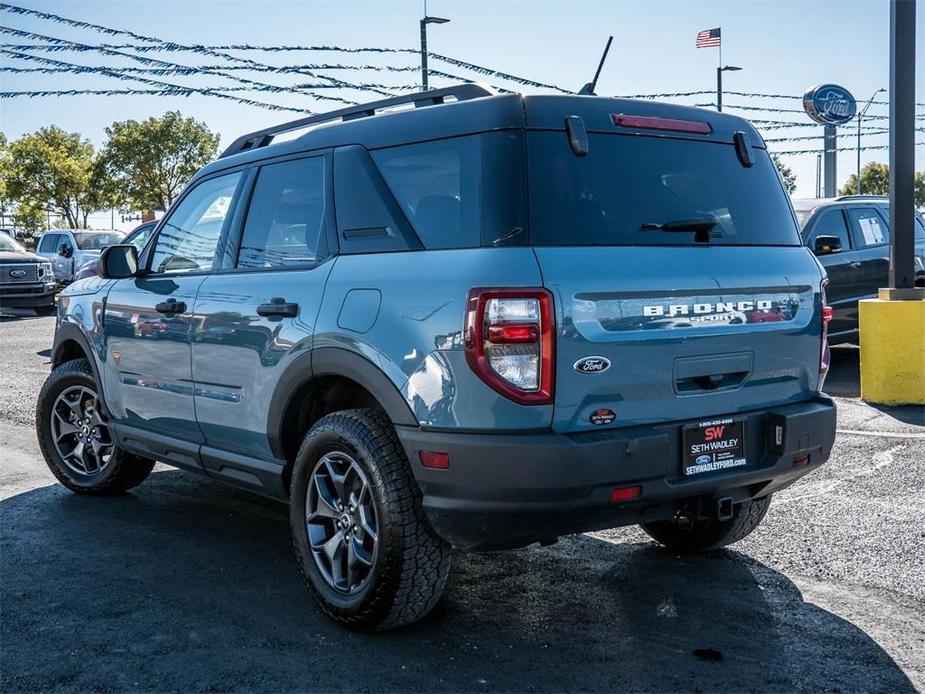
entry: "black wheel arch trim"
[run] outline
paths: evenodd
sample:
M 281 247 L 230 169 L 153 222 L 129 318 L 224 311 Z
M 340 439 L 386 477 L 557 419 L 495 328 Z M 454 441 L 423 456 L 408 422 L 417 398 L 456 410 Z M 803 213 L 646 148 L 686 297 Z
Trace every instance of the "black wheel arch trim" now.
M 375 364 L 358 353 L 336 347 L 321 347 L 305 353 L 294 360 L 283 373 L 273 394 L 268 414 L 268 438 L 273 455 L 278 459 L 285 460 L 283 441 L 284 414 L 292 398 L 299 389 L 314 378 L 336 375 L 351 379 L 366 389 L 382 407 L 395 426 L 420 426 L 397 386 Z
M 64 355 L 66 344 L 71 341 L 75 342 L 80 346 L 89 362 L 91 370 L 99 391 L 98 395 L 107 411 L 104 392 L 96 354 L 92 348 L 89 340 L 79 327 L 71 323 L 62 323 L 57 326 L 54 337 L 51 358 L 51 366 L 55 368 L 66 361 Z

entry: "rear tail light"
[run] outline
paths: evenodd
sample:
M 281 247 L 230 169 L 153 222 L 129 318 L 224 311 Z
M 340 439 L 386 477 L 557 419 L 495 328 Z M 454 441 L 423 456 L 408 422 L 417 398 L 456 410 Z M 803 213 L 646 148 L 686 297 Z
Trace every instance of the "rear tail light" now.
M 826 293 L 825 288 L 829 280 L 823 280 L 820 286 L 821 328 L 820 363 L 819 380 L 817 389 L 821 391 L 830 365 L 830 351 L 827 336 L 828 326 L 834 316 L 834 310 L 831 306 L 827 305 Z
M 472 289 L 468 295 L 465 328 L 465 350 L 468 364 L 481 379 L 496 391 L 515 402 L 526 405 L 550 404 L 553 399 L 554 359 L 554 314 L 551 294 L 544 289 Z

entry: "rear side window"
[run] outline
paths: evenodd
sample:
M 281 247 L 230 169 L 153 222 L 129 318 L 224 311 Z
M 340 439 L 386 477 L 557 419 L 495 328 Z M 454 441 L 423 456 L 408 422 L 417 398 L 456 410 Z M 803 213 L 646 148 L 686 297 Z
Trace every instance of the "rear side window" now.
M 820 236 L 832 236 L 837 237 L 840 241 L 842 249 L 847 250 L 851 248 L 848 231 L 843 213 L 840 209 L 830 209 L 822 212 L 812 227 L 807 242 L 810 247 L 814 247 L 815 239 Z
M 238 260 L 238 268 L 271 268 L 315 263 L 328 254 L 324 242 L 325 194 L 324 176 L 325 166 L 324 157 L 313 157 L 264 166 L 260 169 L 245 223 Z
M 375 150 L 372 156 L 390 189 L 413 226 L 426 249 L 468 248 L 486 245 L 523 227 L 523 208 L 522 137 L 519 133 L 495 132 Z M 517 238 L 517 242 L 524 243 L 525 239 Z M 515 233 L 511 238 L 523 236 Z
M 531 132 L 528 137 L 530 217 L 531 221 L 530 240 L 534 245 L 603 245 L 694 244 L 695 233 L 691 231 L 644 231 L 640 227 L 694 219 L 715 220 L 710 243 L 718 245 L 800 245 L 800 238 L 790 205 L 768 153 L 755 147 L 753 167 L 742 167 L 733 145 L 689 139 L 607 134 L 591 134 L 589 155 L 579 158 L 572 153 L 565 132 Z
M 858 248 L 885 244 L 889 242 L 889 229 L 875 209 L 871 208 L 848 208 L 847 213 L 851 225 L 854 247 Z

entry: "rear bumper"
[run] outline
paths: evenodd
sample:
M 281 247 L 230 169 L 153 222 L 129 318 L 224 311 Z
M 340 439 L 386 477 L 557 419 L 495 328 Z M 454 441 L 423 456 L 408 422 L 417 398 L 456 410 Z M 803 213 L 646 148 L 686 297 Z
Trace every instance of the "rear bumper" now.
M 57 286 L 53 283 L 41 283 L 37 284 L 19 285 L 14 284 L 0 286 L 0 305 L 13 308 L 33 308 L 50 306 L 54 305 L 54 299 Z
M 523 434 L 453 433 L 398 426 L 398 432 L 423 495 L 425 512 L 437 533 L 452 544 L 465 549 L 497 549 L 517 547 L 563 535 L 671 518 L 682 500 L 703 497 L 731 497 L 735 503 L 764 496 L 783 489 L 827 460 L 834 444 L 836 415 L 835 403 L 823 394 L 809 401 L 731 415 L 745 420 L 746 466 L 687 478 L 681 471 L 681 429 L 688 421 L 574 434 L 543 433 Z M 451 466 L 443 470 L 422 467 L 419 451 L 448 452 Z M 613 487 L 641 486 L 641 497 L 618 505 L 609 501 Z M 795 467 L 794 460 L 808 456 L 808 461 Z

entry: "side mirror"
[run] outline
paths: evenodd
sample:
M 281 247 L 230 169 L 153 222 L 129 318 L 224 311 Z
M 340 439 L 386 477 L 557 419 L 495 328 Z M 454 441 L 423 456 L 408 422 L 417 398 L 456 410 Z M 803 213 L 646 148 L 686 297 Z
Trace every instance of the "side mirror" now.
M 815 241 L 814 252 L 817 255 L 824 255 L 841 252 L 842 250 L 842 245 L 838 236 L 821 235 L 816 237 Z
M 97 275 L 104 279 L 119 279 L 131 277 L 138 273 L 138 258 L 136 246 L 129 244 L 120 244 L 106 247 L 102 250 L 97 262 Z
M 68 258 L 72 255 L 72 251 L 70 247 L 66 244 L 62 244 L 58 250 L 58 254 L 64 258 Z

